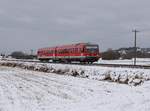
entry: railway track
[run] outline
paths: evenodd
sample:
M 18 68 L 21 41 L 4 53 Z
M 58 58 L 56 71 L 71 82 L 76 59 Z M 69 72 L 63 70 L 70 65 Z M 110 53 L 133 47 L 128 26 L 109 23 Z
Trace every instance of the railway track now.
M 150 69 L 150 65 L 137 65 L 123 64 L 97 64 L 99 63 L 88 64 L 74 63 L 59 63 L 49 62 L 45 62 L 30 60 L 25 60 L 17 59 L 13 60 L 5 59 L 1 59 L 7 61 L 12 61 L 25 62 L 40 63 L 47 63 L 60 64 L 75 65 L 90 66 L 96 66 L 109 67 L 113 67 L 128 68 L 135 68 L 146 69 Z

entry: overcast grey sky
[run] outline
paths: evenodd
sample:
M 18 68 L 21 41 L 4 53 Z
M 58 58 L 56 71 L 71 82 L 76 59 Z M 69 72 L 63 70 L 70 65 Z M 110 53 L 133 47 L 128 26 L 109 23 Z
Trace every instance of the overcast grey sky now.
M 150 0 L 0 0 L 0 52 L 10 52 L 16 50 L 21 50 L 28 51 L 31 49 L 37 50 L 35 49 L 42 47 L 82 42 L 87 42 L 98 43 L 103 51 L 109 48 L 113 48 L 126 47 L 133 46 L 133 36 L 132 29 L 136 28 L 142 31 L 138 35 L 138 46 L 143 47 L 150 47 L 150 13 L 149 15 L 150 7 Z

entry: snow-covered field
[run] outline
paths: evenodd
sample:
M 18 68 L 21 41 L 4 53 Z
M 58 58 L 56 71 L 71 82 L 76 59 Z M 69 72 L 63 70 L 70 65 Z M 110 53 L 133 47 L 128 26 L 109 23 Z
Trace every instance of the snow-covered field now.
M 46 73 L 26 70 L 18 68 L 11 68 L 0 66 L 0 111 L 101 111 L 150 111 L 150 81 L 146 81 L 141 85 L 136 87 L 123 84 L 93 80 L 85 78 L 78 78 L 66 75 L 60 75 L 52 73 Z
M 95 63 L 102 64 L 126 64 L 133 65 L 134 63 L 134 59 L 120 60 L 103 60 L 101 59 L 97 62 Z M 150 65 L 150 58 L 137 58 L 137 65 Z

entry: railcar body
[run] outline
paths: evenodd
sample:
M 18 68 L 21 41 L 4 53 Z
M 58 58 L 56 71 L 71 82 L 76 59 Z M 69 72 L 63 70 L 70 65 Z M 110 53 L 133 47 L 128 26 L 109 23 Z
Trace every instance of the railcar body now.
M 62 46 L 58 46 L 54 47 L 46 48 L 39 49 L 37 55 L 38 55 L 38 59 L 42 61 L 46 61 L 53 60 L 55 62 L 70 62 L 74 61 L 85 62 L 92 62 L 90 63 L 97 61 L 100 57 L 99 46 L 97 44 L 83 43 L 77 43 L 79 44 L 66 45 Z

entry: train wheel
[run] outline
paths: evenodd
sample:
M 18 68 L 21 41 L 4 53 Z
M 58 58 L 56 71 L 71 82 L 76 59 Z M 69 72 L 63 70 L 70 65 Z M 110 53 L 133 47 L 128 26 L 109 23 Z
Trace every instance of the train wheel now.
M 49 59 L 40 59 L 41 62 L 49 62 Z
M 86 64 L 86 62 L 80 61 L 81 64 Z
M 93 62 L 89 62 L 89 64 L 93 64 Z
M 53 64 L 54 63 L 58 62 L 56 60 L 52 60 Z
M 70 65 L 72 62 L 71 60 L 67 60 Z

